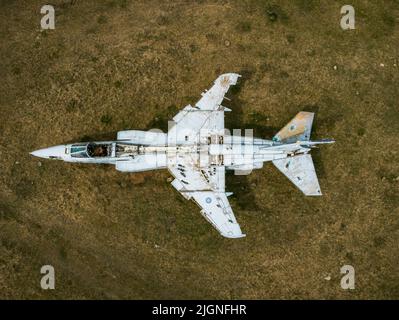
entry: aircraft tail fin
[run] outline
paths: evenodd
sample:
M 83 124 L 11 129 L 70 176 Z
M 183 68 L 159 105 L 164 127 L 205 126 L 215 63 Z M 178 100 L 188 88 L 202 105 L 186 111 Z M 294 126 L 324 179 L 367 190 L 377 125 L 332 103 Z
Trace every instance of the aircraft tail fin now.
M 322 195 L 312 159 L 311 154 L 304 154 L 296 156 L 277 160 L 273 160 L 273 164 L 298 188 L 307 196 L 320 196 Z
M 311 130 L 314 117 L 314 113 L 301 111 L 285 126 L 273 137 L 273 141 L 277 141 L 286 143 L 290 143 L 298 141 L 306 141 L 310 139 Z

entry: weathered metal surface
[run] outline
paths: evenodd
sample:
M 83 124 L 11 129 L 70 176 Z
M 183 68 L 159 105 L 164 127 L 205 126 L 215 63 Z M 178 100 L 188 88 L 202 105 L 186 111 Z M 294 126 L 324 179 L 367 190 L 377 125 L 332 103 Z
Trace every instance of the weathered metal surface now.
M 139 144 L 144 145 L 165 145 L 167 142 L 167 134 L 160 132 L 145 131 L 133 130 L 129 130 L 125 131 L 119 131 L 117 134 L 117 140 L 122 140 L 127 142 Z
M 284 159 L 277 160 L 273 160 L 273 164 L 296 186 L 307 196 L 320 196 L 322 195 L 311 156 L 308 154 L 303 154 L 297 156 Z
M 171 185 L 187 199 L 195 201 L 200 207 L 203 215 L 224 237 L 239 238 L 244 236 L 237 221 L 227 198 L 231 193 L 225 191 L 225 169 L 248 173 L 254 169 L 261 169 L 264 161 L 272 161 L 279 170 L 306 195 L 322 195 L 309 151 L 317 144 L 331 143 L 331 140 L 309 141 L 314 113 L 300 112 L 271 140 L 262 139 L 245 136 L 228 135 L 224 127 L 224 112 L 229 110 L 221 105 L 225 95 L 231 85 L 235 85 L 240 75 L 229 73 L 218 77 L 211 88 L 203 93 L 201 98 L 194 106 L 188 105 L 173 118 L 174 122 L 167 133 L 132 130 L 118 132 L 117 141 L 83 143 L 64 145 L 43 149 L 32 152 L 35 156 L 51 159 L 59 159 L 70 162 L 113 164 L 118 171 L 131 172 L 167 168 L 174 177 Z
M 314 113 L 308 112 L 304 112 L 300 112 L 284 127 L 273 137 L 273 141 L 280 141 L 286 143 L 295 142 L 299 140 L 309 140 L 314 116 Z

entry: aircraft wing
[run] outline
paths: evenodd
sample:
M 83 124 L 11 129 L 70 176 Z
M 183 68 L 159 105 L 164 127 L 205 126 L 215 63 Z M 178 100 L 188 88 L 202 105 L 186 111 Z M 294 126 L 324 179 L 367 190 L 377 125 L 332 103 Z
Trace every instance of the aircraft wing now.
M 198 168 L 184 162 L 179 162 L 174 166 L 169 166 L 169 170 L 175 178 L 172 184 L 186 199 L 194 201 L 201 208 L 201 212 L 205 219 L 209 222 L 219 231 L 222 236 L 230 238 L 238 238 L 246 236 L 241 231 L 240 227 L 236 220 L 233 212 L 226 195 L 225 190 L 225 167 L 219 166 L 204 168 Z
M 228 201 L 227 197 L 225 193 L 207 192 L 194 192 L 193 197 L 194 201 L 202 208 L 201 212 L 207 221 L 211 223 L 220 233 L 223 236 L 229 238 L 238 238 L 245 237 L 245 234 L 242 233 L 239 225 L 236 220 L 231 207 Z
M 245 236 L 241 231 L 240 227 L 235 218 L 225 192 L 225 168 L 218 157 L 210 155 L 205 147 L 202 151 L 198 146 L 206 146 L 211 143 L 216 144 L 223 144 L 224 129 L 224 113 L 225 109 L 221 104 L 230 86 L 235 85 L 240 75 L 232 73 L 227 73 L 218 77 L 210 89 L 202 93 L 202 97 L 194 106 L 188 105 L 173 118 L 174 123 L 168 132 L 168 146 L 179 145 L 179 151 L 168 155 L 168 169 L 175 178 L 172 184 L 186 199 L 192 200 L 198 204 L 204 217 L 224 236 L 230 238 L 237 238 Z
M 174 123 L 168 132 L 168 141 L 169 145 L 182 144 L 205 143 L 206 141 L 201 140 L 213 135 L 224 136 L 224 112 L 227 108 L 221 106 L 224 97 L 231 85 L 235 85 L 240 75 L 233 73 L 228 73 L 220 76 L 214 81 L 214 85 L 209 90 L 202 93 L 202 97 L 194 106 L 188 105 L 173 118 Z
M 209 90 L 202 93 L 202 98 L 196 103 L 195 107 L 201 110 L 211 110 L 213 111 L 219 109 L 220 105 L 223 100 L 226 93 L 231 85 L 235 85 L 240 75 L 233 73 L 227 73 L 219 76 L 214 82 L 214 84 Z

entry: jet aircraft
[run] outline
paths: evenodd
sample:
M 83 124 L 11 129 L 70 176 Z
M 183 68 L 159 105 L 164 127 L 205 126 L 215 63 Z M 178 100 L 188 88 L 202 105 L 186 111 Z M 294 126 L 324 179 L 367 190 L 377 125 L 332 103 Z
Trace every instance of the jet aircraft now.
M 86 142 L 60 145 L 31 152 L 34 156 L 51 159 L 57 159 L 70 162 L 114 165 L 116 170 L 124 172 L 138 172 L 157 169 L 168 169 L 173 177 L 172 186 L 188 200 L 193 200 L 201 209 L 202 214 L 219 232 L 223 236 L 229 238 L 240 238 L 244 236 L 231 208 L 228 198 L 232 193 L 225 191 L 225 170 L 235 170 L 236 174 L 248 173 L 255 169 L 261 169 L 264 162 L 270 161 L 298 188 L 307 196 L 318 196 L 322 195 L 309 150 L 320 144 L 333 143 L 334 140 L 311 141 L 310 137 L 314 114 L 310 112 L 300 112 L 270 140 L 245 136 L 236 136 L 228 134 L 224 124 L 224 113 L 231 110 L 221 104 L 230 86 L 235 85 L 241 75 L 234 73 L 227 73 L 219 76 L 210 89 L 202 93 L 200 100 L 193 106 L 189 105 L 182 109 L 173 119 L 166 134 L 158 130 L 142 131 L 136 130 L 118 131 L 116 141 Z

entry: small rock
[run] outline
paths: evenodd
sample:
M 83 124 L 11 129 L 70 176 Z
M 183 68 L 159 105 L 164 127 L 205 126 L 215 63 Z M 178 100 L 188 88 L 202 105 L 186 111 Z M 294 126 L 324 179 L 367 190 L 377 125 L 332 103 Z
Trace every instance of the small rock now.
M 226 39 L 224 42 L 224 45 L 227 47 L 229 47 L 231 43 L 230 42 L 230 41 Z
M 383 67 L 386 66 L 382 63 L 380 63 L 380 67 Z
M 15 161 L 15 164 L 18 165 L 20 163 L 17 161 Z
M 37 163 L 38 167 L 41 167 L 42 165 L 42 163 L 40 161 Z
M 333 68 L 335 70 L 337 70 L 337 66 L 335 64 Z
M 324 279 L 328 281 L 332 280 L 331 279 L 331 276 L 329 275 L 324 278 Z
M 160 246 L 156 244 L 153 246 L 157 249 L 161 247 Z

